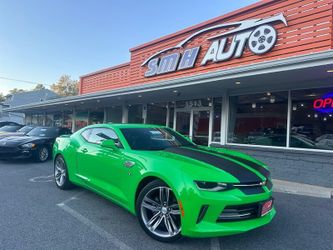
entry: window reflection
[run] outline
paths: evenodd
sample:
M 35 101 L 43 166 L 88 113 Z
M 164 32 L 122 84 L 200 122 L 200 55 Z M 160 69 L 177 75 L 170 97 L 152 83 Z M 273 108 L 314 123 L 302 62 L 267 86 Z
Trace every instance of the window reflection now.
M 151 103 L 147 105 L 147 118 L 146 123 L 149 124 L 162 125 L 166 125 L 167 107 L 167 103 Z
M 88 111 L 86 110 L 77 110 L 75 116 L 75 129 L 78 130 L 88 125 Z
M 332 93 L 332 89 L 323 89 L 301 90 L 296 91 L 292 91 L 292 111 L 291 124 L 290 147 L 321 149 L 333 149 L 333 112 L 330 112 L 330 109 L 323 109 L 319 110 L 314 108 L 315 101 L 322 98 L 329 93 Z
M 111 106 L 106 109 L 106 122 L 119 123 L 123 122 L 122 121 L 122 106 Z
M 99 124 L 103 123 L 104 119 L 104 109 L 100 108 L 96 108 L 96 109 L 90 111 L 89 116 L 89 125 L 92 124 Z
M 143 106 L 141 105 L 129 105 L 128 110 L 128 123 L 136 123 L 140 124 L 143 123 L 143 113 L 142 115 L 143 110 Z
M 287 116 L 288 96 L 288 92 L 266 92 L 266 93 L 237 96 L 230 98 L 230 109 L 228 143 L 252 144 L 256 145 L 277 146 L 286 147 Z

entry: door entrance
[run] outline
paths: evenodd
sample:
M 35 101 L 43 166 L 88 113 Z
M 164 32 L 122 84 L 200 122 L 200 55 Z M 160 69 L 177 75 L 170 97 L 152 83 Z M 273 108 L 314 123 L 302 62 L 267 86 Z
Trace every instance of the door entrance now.
M 199 111 L 197 110 L 193 110 L 193 118 L 192 127 L 193 125 L 192 134 L 192 141 L 197 144 L 199 145 L 203 145 L 207 146 L 209 143 L 209 129 L 210 115 L 211 111 L 209 110 L 203 110 Z
M 185 136 L 189 137 L 195 144 L 201 145 L 208 146 L 210 141 L 211 136 L 210 133 L 212 124 L 211 117 L 212 112 L 212 108 L 202 107 L 192 107 L 194 108 L 182 109 L 175 109 L 175 116 L 174 129 Z

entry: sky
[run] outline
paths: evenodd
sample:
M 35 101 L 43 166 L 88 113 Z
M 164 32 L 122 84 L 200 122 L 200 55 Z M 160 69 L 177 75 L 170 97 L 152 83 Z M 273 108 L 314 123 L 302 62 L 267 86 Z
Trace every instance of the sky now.
M 47 86 L 57 81 L 62 74 L 71 75 L 72 79 L 79 79 L 79 76 L 108 67 L 130 61 L 129 49 L 144 43 L 240 8 L 256 2 L 256 0 L 208 0 L 204 1 L 194 0 L 170 0 L 166 1 L 148 0 L 139 1 L 129 0 L 116 1 L 112 0 L 31 0 L 27 1 L 21 0 L 0 0 L 0 92 L 6 94 L 10 89 L 15 88 L 31 89 L 35 85 L 16 81 L 10 81 L 2 78 L 15 79 L 45 84 Z

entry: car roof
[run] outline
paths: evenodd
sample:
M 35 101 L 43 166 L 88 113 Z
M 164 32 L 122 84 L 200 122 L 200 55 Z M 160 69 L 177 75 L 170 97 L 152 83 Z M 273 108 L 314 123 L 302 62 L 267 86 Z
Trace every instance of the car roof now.
M 149 124 L 136 124 L 118 123 L 109 123 L 105 124 L 97 124 L 88 126 L 87 128 L 107 127 L 112 128 L 119 128 L 117 129 L 126 128 L 164 128 L 165 126 Z

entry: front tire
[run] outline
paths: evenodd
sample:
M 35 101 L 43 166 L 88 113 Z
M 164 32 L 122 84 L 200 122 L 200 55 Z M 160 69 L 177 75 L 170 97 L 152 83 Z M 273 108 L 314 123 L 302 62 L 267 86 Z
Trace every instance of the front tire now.
M 58 155 L 55 160 L 54 163 L 54 176 L 55 182 L 58 188 L 64 190 L 72 189 L 74 186 L 70 181 L 68 175 L 68 169 L 64 159 L 61 155 Z
M 178 202 L 171 188 L 170 188 L 163 182 L 159 180 L 155 180 L 146 185 L 139 194 L 136 205 L 136 213 L 141 226 L 146 233 L 151 237 L 159 241 L 166 242 L 172 242 L 181 238 L 181 214 Z
M 48 160 L 50 156 L 50 152 L 49 148 L 45 146 L 42 146 L 38 148 L 36 154 L 36 160 L 39 162 L 44 162 Z

